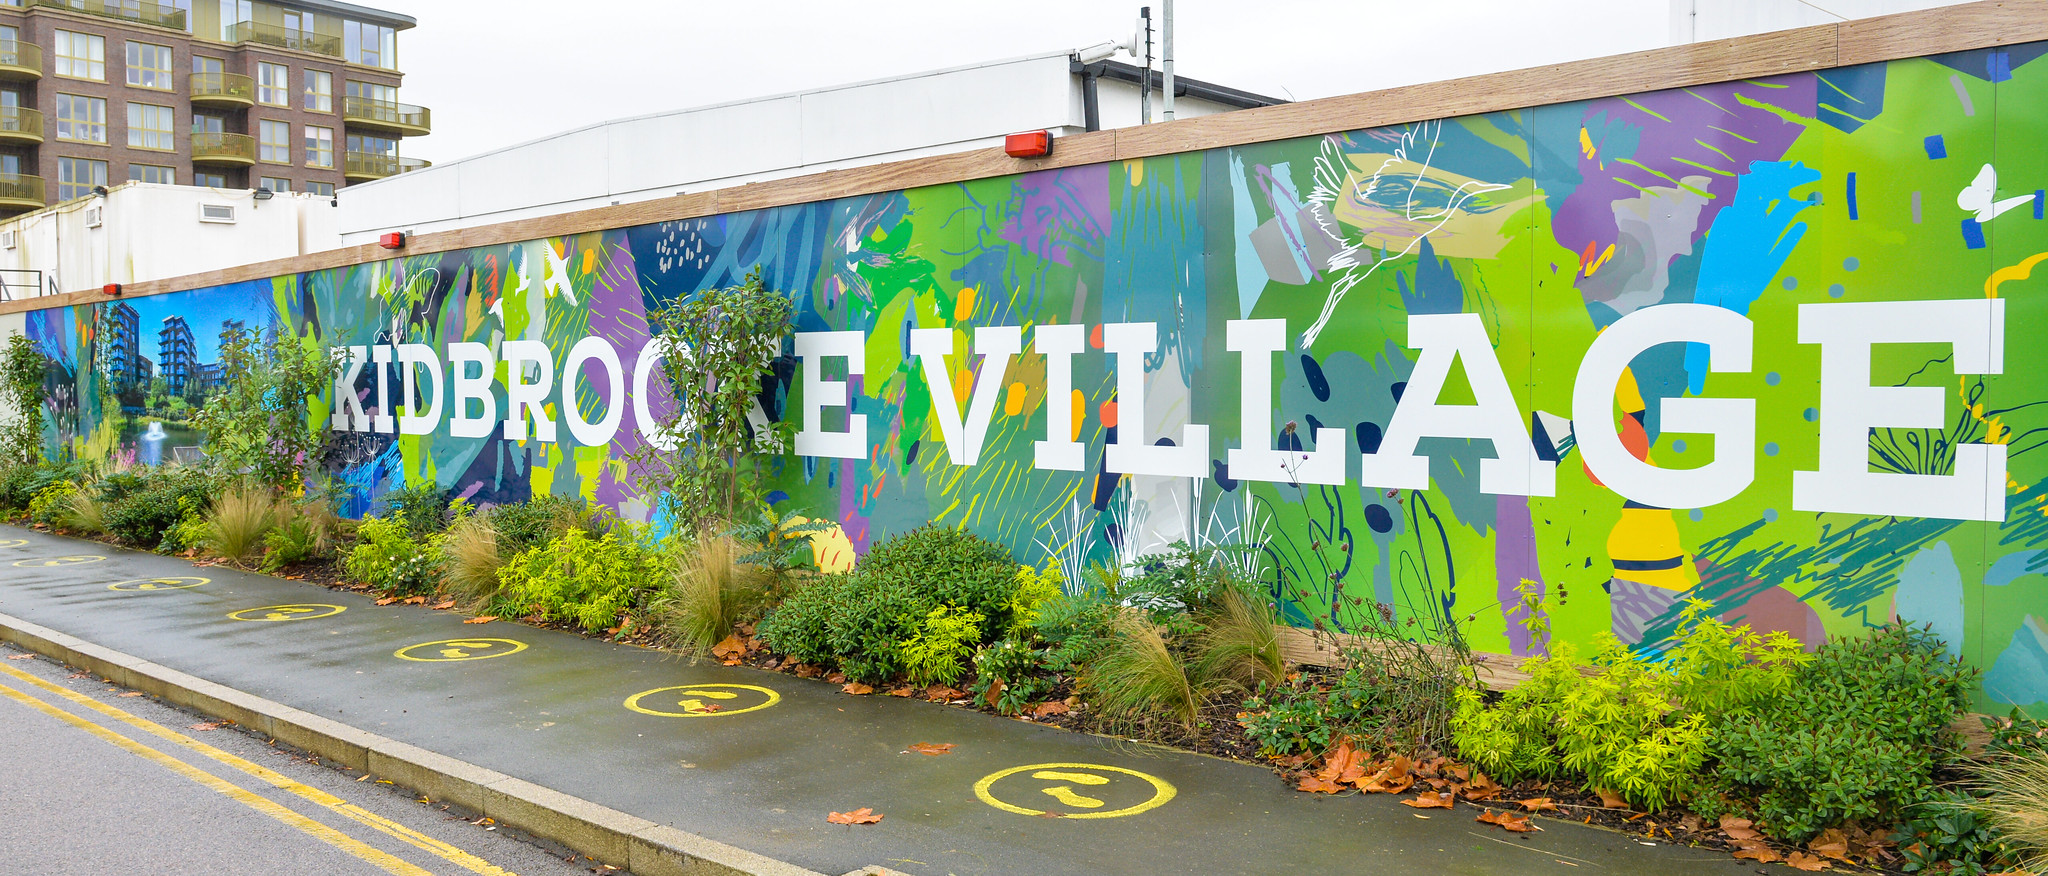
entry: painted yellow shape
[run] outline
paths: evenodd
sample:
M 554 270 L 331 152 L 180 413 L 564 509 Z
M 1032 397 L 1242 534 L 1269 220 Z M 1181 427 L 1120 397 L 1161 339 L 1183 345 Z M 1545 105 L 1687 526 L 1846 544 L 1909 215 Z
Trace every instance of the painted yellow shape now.
M 60 567 L 86 564 L 105 560 L 104 556 L 80 555 L 71 555 L 51 558 L 41 558 L 16 561 L 13 566 L 28 568 L 43 568 Z
M 1172 800 L 1178 792 L 1173 785 L 1155 776 L 1126 768 L 1086 763 L 1041 763 L 1008 768 L 983 777 L 974 786 L 975 795 L 988 805 L 1003 811 L 1030 816 L 1044 816 L 1048 811 L 1007 802 L 995 794 L 994 787 L 1003 780 L 1022 773 L 1031 773 L 1029 778 L 1099 786 L 1110 784 L 1117 775 L 1143 781 L 1151 786 L 1153 794 L 1140 803 L 1118 809 L 1088 812 L 1061 812 L 1061 816 L 1067 818 L 1094 819 L 1122 817 L 1139 814 L 1159 807 Z M 1067 785 L 1036 789 L 1069 807 L 1095 809 L 1107 805 L 1101 800 L 1076 793 Z
M 1603 252 L 1584 268 L 1584 276 L 1590 277 L 1611 258 L 1615 250 L 1615 244 L 1609 244 Z
M 108 589 L 126 592 L 139 592 L 184 589 L 200 586 L 210 582 L 210 579 L 202 577 L 168 577 L 164 578 L 139 579 L 117 582 L 110 585 Z
M 1141 159 L 1125 161 L 1125 165 L 1129 180 L 1130 187 L 1135 188 L 1142 186 L 1145 173 L 1144 161 Z
M 1608 539 L 1607 548 L 1610 558 L 1618 562 L 1651 563 L 1670 567 L 1651 569 L 1615 569 L 1614 576 L 1620 579 L 1673 590 L 1686 590 L 1695 582 L 1693 565 L 1688 562 L 1672 512 L 1663 509 L 1624 508 Z
M 524 643 L 508 639 L 490 638 L 486 639 L 463 639 L 441 640 L 416 644 L 395 651 L 393 655 L 399 659 L 416 662 L 452 662 L 466 660 L 488 659 L 520 652 L 529 647 Z M 481 651 L 484 653 L 469 653 L 473 651 Z
M 830 529 L 813 535 L 810 541 L 814 563 L 820 571 L 828 574 L 849 571 L 855 564 L 857 557 L 850 539 L 839 524 L 833 522 Z M 811 518 L 797 517 L 795 523 L 810 522 Z
M 1596 154 L 1596 148 L 1592 140 L 1588 129 L 1582 126 L 1579 133 L 1579 137 L 1581 149 L 1583 156 L 1588 159 L 1592 159 Z
M 1625 368 L 1618 383 L 1615 396 L 1621 410 L 1624 414 L 1634 414 L 1646 411 L 1646 403 L 1641 395 L 1638 384 L 1630 368 Z
M 977 290 L 971 286 L 961 290 L 955 304 L 953 317 L 956 322 L 966 322 L 973 316 L 977 295 Z
M 671 686 L 653 689 L 635 694 L 624 701 L 624 706 L 633 712 L 660 717 L 719 717 L 750 713 L 771 707 L 780 702 L 780 694 L 769 688 L 755 685 L 720 683 L 711 684 Z M 667 711 L 642 704 L 650 698 L 660 699 L 662 694 L 674 694 L 680 697 L 676 702 L 681 711 Z M 721 707 L 714 709 L 708 706 L 702 699 L 731 700 L 757 698 L 758 702 L 736 708 Z
M 1008 385 L 1004 406 L 1005 416 L 1015 416 L 1022 412 L 1030 392 L 1023 382 L 1013 382 Z
M 1347 156 L 1351 163 L 1338 199 L 1331 205 L 1332 216 L 1358 234 L 1345 240 L 1369 248 L 1405 253 L 1426 235 L 1439 258 L 1495 259 L 1510 241 L 1504 224 L 1536 201 L 1533 181 L 1524 179 L 1490 191 L 1492 183 L 1383 153 Z M 1484 193 L 1464 199 L 1460 207 L 1444 214 L 1437 205 L 1412 210 L 1391 210 L 1368 198 L 1368 193 L 1395 180 L 1422 189 L 1440 192 Z M 1482 205 L 1489 208 L 1482 212 L 1471 209 Z
M 2048 253 L 2038 253 L 2024 259 L 2016 265 L 1996 270 L 1988 277 L 1985 286 L 1987 298 L 1998 298 L 1998 287 L 2009 281 L 2022 280 L 2029 277 L 2033 268 L 2044 260 L 2048 260 Z
M 256 622 L 269 622 L 314 619 L 334 616 L 346 611 L 345 607 L 326 604 L 287 604 L 246 609 L 228 613 L 227 617 L 234 620 Z
M 1071 411 L 1070 420 L 1072 436 L 1070 440 L 1079 441 L 1086 418 L 1086 402 L 1085 395 L 1079 390 L 1072 390 L 1071 395 Z

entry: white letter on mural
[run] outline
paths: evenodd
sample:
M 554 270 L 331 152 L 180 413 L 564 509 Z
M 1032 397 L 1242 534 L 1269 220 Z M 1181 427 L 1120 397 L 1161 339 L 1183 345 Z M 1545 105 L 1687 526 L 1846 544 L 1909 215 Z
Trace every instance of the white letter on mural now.
M 1573 394 L 1573 433 L 1587 466 L 1600 481 L 1625 498 L 1641 504 L 1670 509 L 1707 507 L 1735 497 L 1754 481 L 1755 405 L 1754 399 L 1670 398 L 1660 401 L 1661 432 L 1712 434 L 1714 462 L 1689 470 L 1662 469 L 1636 458 L 1623 444 L 1614 426 L 1615 391 L 1623 372 L 1639 354 L 1661 344 L 1690 342 L 1708 345 L 1711 372 L 1746 372 L 1751 368 L 1753 324 L 1735 311 L 1711 305 L 1679 303 L 1639 308 L 1610 325 L 1596 337 L 1581 362 Z
M 1869 471 L 1871 428 L 1944 428 L 1944 401 L 1947 391 L 1936 387 L 1871 387 L 1872 346 L 1876 344 L 1943 343 L 1953 346 L 1953 371 L 1958 374 L 2000 374 L 2003 368 L 2004 299 L 1800 304 L 1798 334 L 1800 344 L 1821 344 L 1819 470 L 1793 472 L 1793 508 L 1806 511 L 2004 521 L 2007 447 L 2001 444 L 1957 444 L 1952 475 L 1881 473 Z
M 1426 490 L 1429 485 L 1429 459 L 1413 455 L 1418 441 L 1428 436 L 1490 440 L 1496 457 L 1480 460 L 1480 492 L 1501 495 L 1553 496 L 1556 464 L 1538 457 L 1478 314 L 1410 314 L 1408 346 L 1421 351 L 1377 453 L 1362 454 L 1361 485 L 1371 487 Z M 1445 405 L 1437 403 L 1453 363 L 1462 359 L 1476 405 Z
M 544 410 L 544 400 L 552 392 L 554 380 L 552 355 L 544 342 L 532 340 L 506 340 L 500 344 L 500 355 L 506 367 L 507 416 L 501 433 L 505 439 L 526 440 L 530 431 L 535 440 L 542 442 L 556 441 L 556 426 Z M 525 382 L 524 366 L 528 361 L 539 365 L 539 378 L 532 383 Z M 529 417 L 532 428 L 528 429 Z
M 1285 319 L 1227 320 L 1226 324 L 1226 350 L 1241 353 L 1241 447 L 1227 450 L 1226 461 L 1232 479 L 1267 482 L 1336 485 L 1345 484 L 1346 434 L 1342 428 L 1318 428 L 1313 438 L 1315 449 L 1308 452 L 1271 449 L 1270 432 L 1274 415 L 1272 384 L 1273 355 L 1285 351 L 1287 343 Z
M 1145 442 L 1145 377 L 1144 362 L 1146 355 L 1156 351 L 1158 338 L 1157 323 L 1112 323 L 1103 326 L 1104 351 L 1116 355 L 1117 440 L 1108 446 L 1106 462 L 1109 470 L 1119 474 L 1191 477 L 1205 477 L 1209 442 L 1207 426 L 1190 423 L 1182 426 L 1182 440 L 1178 446 L 1160 446 Z
M 344 347 L 347 353 L 346 367 L 336 371 L 334 387 L 334 412 L 330 419 L 330 429 L 340 431 L 367 431 L 367 420 L 355 388 L 366 359 L 366 348 L 361 346 Z
M 443 375 L 440 363 L 431 346 L 423 344 L 404 344 L 397 347 L 397 358 L 402 374 L 402 393 L 405 409 L 398 417 L 399 434 L 414 435 L 431 434 L 438 430 L 442 417 L 443 403 L 442 399 Z M 430 384 L 427 392 L 430 402 L 426 414 L 418 415 L 414 407 L 417 391 L 415 368 L 425 366 L 430 377 Z
M 976 465 L 994 408 L 1002 390 L 1002 380 L 1012 360 L 1021 350 L 1022 328 L 1017 326 L 984 326 L 975 328 L 973 351 L 983 357 L 964 423 L 944 357 L 953 353 L 953 328 L 913 329 L 910 334 L 911 353 L 920 360 L 932 399 L 933 409 L 952 463 L 956 465 Z
M 372 418 L 372 431 L 380 433 L 391 433 L 395 431 L 396 418 L 393 413 L 389 397 L 389 375 L 387 366 L 393 363 L 393 347 L 386 345 L 371 346 L 372 362 L 375 367 L 375 379 L 377 406 L 379 413 Z
M 485 344 L 473 342 L 457 342 L 446 345 L 452 400 L 452 409 L 449 419 L 450 436 L 461 438 L 480 438 L 489 436 L 496 421 L 496 405 L 491 386 L 495 378 L 496 359 Z M 469 416 L 469 401 L 482 402 L 482 412 L 476 417 Z M 469 364 L 476 364 L 480 373 L 474 377 L 467 375 Z
M 795 334 L 795 355 L 802 360 L 804 403 L 803 428 L 795 437 L 795 452 L 802 456 L 860 459 L 867 456 L 868 445 L 865 415 L 852 412 L 849 394 L 849 381 L 826 381 L 823 376 L 823 359 L 846 358 L 848 377 L 865 374 L 865 344 L 860 331 L 835 331 L 831 332 L 800 332 Z M 826 432 L 823 428 L 823 409 L 828 406 L 848 408 L 846 432 Z
M 1034 442 L 1034 467 L 1047 470 L 1080 471 L 1085 469 L 1085 446 L 1076 440 L 1072 395 L 1072 357 L 1085 349 L 1085 328 L 1080 325 L 1040 325 L 1033 328 L 1032 336 L 1035 352 L 1047 358 L 1045 407 L 1047 428 L 1046 440 Z
M 663 453 L 673 453 L 677 448 L 673 437 L 661 429 L 658 420 L 652 413 L 649 406 L 652 399 L 649 388 L 650 378 L 656 373 L 655 364 L 664 360 L 659 338 L 650 338 L 641 348 L 634 367 L 633 382 L 635 389 L 632 403 L 636 419 L 636 429 L 643 440 Z
M 587 447 L 607 446 L 618 430 L 624 410 L 623 396 L 625 377 L 615 348 L 599 336 L 586 336 L 573 346 L 564 361 L 561 388 L 561 410 L 568 430 L 578 443 Z M 577 385 L 583 363 L 594 358 L 604 365 L 609 382 L 604 417 L 595 424 L 584 419 L 577 400 Z

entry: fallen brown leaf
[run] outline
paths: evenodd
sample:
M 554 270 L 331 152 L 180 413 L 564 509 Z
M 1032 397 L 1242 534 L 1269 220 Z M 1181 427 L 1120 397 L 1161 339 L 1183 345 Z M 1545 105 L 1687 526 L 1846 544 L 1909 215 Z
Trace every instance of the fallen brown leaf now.
M 825 678 L 825 681 L 832 684 L 845 684 L 848 680 L 844 674 L 840 672 L 834 672 Z
M 499 616 L 489 615 L 482 615 L 463 620 L 463 624 L 483 624 L 492 622 L 499 619 Z
M 1807 849 L 1817 855 L 1838 860 L 1847 861 L 1849 857 L 1849 838 L 1840 828 L 1830 828 L 1808 842 Z
M 1537 797 L 1520 801 L 1520 805 L 1528 812 L 1557 811 L 1558 807 L 1550 797 Z
M 1489 808 L 1484 811 L 1476 820 L 1483 823 L 1494 824 L 1510 832 L 1528 832 L 1535 829 L 1529 822 L 1529 817 L 1506 811 L 1496 813 Z
M 1354 748 L 1347 739 L 1342 742 L 1327 756 L 1324 767 L 1316 774 L 1320 778 L 1340 784 L 1350 784 L 1365 778 L 1365 752 Z
M 1331 780 L 1314 775 L 1305 775 L 1297 786 L 1297 790 L 1305 792 L 1335 794 L 1343 790 L 1342 786 Z
M 209 731 L 216 730 L 222 726 L 227 722 L 205 722 L 189 725 L 189 729 L 200 731 Z
M 1455 795 L 1451 793 L 1423 792 L 1412 800 L 1402 800 L 1403 804 L 1419 809 L 1434 808 L 1453 809 Z
M 800 663 L 794 665 L 792 672 L 799 677 L 804 678 L 815 678 L 824 674 L 824 668 L 808 664 Z
M 1739 849 L 1733 853 L 1733 857 L 1740 859 L 1747 859 L 1754 860 L 1760 863 L 1771 863 L 1781 860 L 1781 856 L 1774 850 L 1759 845 Z
M 998 706 L 1002 692 L 1007 685 L 999 678 L 991 678 L 990 683 L 982 697 L 984 704 L 992 709 Z
M 952 743 L 926 743 L 920 742 L 909 746 L 907 751 L 932 756 L 938 756 L 950 753 L 957 745 Z
M 1061 701 L 1054 700 L 1037 704 L 1030 711 L 1035 717 L 1044 718 L 1069 713 L 1071 708 Z
M 420 605 L 426 603 L 426 597 L 422 595 L 417 595 L 404 599 L 404 604 L 411 605 Z
M 853 695 L 865 695 L 872 694 L 875 690 L 872 686 L 858 682 L 847 682 L 842 687 L 842 692 Z
M 1724 814 L 1719 820 L 1718 826 L 1724 831 L 1732 829 L 1748 829 L 1754 826 L 1750 819 L 1742 818 L 1729 814 Z
M 888 691 L 889 696 L 904 697 L 911 697 L 917 692 L 915 688 L 905 686 L 892 689 Z
M 144 692 L 134 691 L 117 694 L 118 697 L 136 697 L 143 696 Z
M 1785 859 L 1785 863 L 1789 866 L 1800 870 L 1813 872 L 1828 869 L 1832 866 L 1826 859 L 1794 850 Z
M 1409 759 L 1402 755 L 1396 755 L 1383 764 L 1376 773 L 1356 783 L 1359 789 L 1367 793 L 1382 793 L 1399 794 L 1404 793 L 1414 785 L 1415 780 L 1411 772 L 1412 765 Z
M 400 601 L 398 597 L 386 597 L 376 600 L 374 604 L 378 606 L 386 606 Z
M 968 696 L 965 692 L 948 686 L 934 685 L 927 688 L 924 692 L 925 699 L 934 702 L 943 702 L 960 699 Z
M 37 655 L 30 653 L 23 653 L 25 654 L 11 655 L 6 659 L 17 660 L 31 659 Z
M 1604 788 L 1593 788 L 1593 793 L 1599 797 L 1603 807 L 1618 809 L 1631 809 L 1626 800 L 1613 790 Z
M 746 646 L 737 634 L 731 634 L 712 648 L 712 655 L 722 659 L 735 659 L 745 654 Z
M 857 824 L 876 824 L 884 818 L 883 814 L 873 812 L 869 807 L 863 807 L 849 812 L 830 812 L 827 819 L 829 823 L 850 825 Z
M 1698 815 L 1689 813 L 1680 819 L 1679 824 L 1680 829 L 1689 832 L 1699 832 L 1704 826 L 1704 822 Z
M 1501 792 L 1500 786 L 1481 772 L 1474 770 L 1471 778 L 1460 791 L 1461 796 L 1470 801 L 1481 801 L 1493 799 Z
M 448 610 L 454 608 L 456 603 L 454 599 L 450 598 L 443 601 L 432 606 L 433 610 Z

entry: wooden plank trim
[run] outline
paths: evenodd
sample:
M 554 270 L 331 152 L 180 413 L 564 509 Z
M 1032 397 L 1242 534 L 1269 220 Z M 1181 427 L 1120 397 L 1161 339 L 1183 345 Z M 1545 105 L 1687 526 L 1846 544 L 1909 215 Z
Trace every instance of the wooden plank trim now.
M 629 226 L 973 180 L 1039 170 L 1265 142 L 1425 120 L 1485 113 L 2048 39 L 2048 0 L 1981 0 L 1975 3 L 1594 59 L 1060 138 L 1051 157 L 1018 160 L 988 149 L 837 170 L 641 202 L 420 235 L 408 243 L 403 255 L 424 255 L 478 246 L 499 245 Z M 369 246 L 359 246 L 130 285 L 127 295 L 136 297 L 378 261 L 396 254 Z M 97 290 L 0 303 L 0 315 L 101 300 Z

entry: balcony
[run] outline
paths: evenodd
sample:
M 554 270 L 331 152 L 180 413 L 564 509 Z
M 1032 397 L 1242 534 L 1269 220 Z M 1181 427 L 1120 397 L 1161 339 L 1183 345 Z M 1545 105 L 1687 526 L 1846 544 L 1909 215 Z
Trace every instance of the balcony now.
M 425 136 L 431 131 L 431 111 L 427 108 L 354 96 L 344 97 L 343 119 L 349 125 L 390 131 L 409 136 Z
M 0 209 L 38 209 L 47 205 L 45 181 L 42 177 L 22 174 L 0 173 Z
M 36 45 L 17 40 L 0 39 L 0 79 L 21 80 L 36 80 L 42 77 L 42 50 Z
M 0 106 L 0 143 L 17 144 L 36 144 L 44 141 L 44 119 L 42 114 L 35 109 L 18 106 Z
M 187 13 L 183 10 L 143 0 L 25 0 L 24 6 L 75 11 L 110 18 L 162 27 L 182 31 L 187 30 Z
M 226 30 L 227 41 L 231 43 L 257 43 L 285 49 L 321 54 L 338 58 L 343 57 L 343 43 L 340 37 L 323 35 L 301 29 L 289 29 L 278 26 L 245 21 L 233 25 Z
M 247 108 L 254 105 L 255 84 L 251 77 L 232 73 L 194 73 L 189 76 L 190 98 L 195 105 L 229 108 Z
M 422 169 L 431 166 L 429 161 L 379 153 L 349 151 L 345 153 L 344 172 L 345 179 L 361 181 L 377 179 Z
M 249 135 L 233 133 L 195 132 L 190 135 L 194 163 L 209 163 L 242 166 L 251 166 L 255 163 L 257 148 L 255 139 Z

